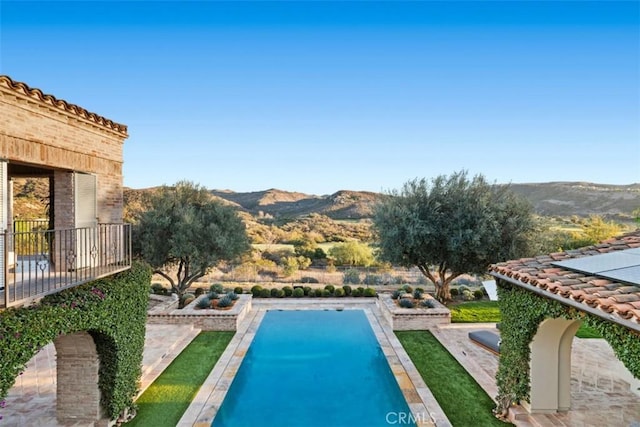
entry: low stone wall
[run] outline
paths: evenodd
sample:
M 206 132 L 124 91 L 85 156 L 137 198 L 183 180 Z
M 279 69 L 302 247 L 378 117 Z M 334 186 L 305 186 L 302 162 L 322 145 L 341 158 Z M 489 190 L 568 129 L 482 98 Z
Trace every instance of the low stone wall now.
M 391 326 L 393 330 L 425 330 L 438 325 L 451 323 L 451 312 L 445 306 L 434 300 L 436 308 L 417 307 L 415 308 L 399 308 L 389 294 L 384 293 L 379 295 L 379 304 L 383 317 Z
M 197 299 L 182 309 L 173 309 L 166 311 L 152 310 L 148 313 L 147 324 L 172 324 L 191 325 L 205 331 L 236 331 L 240 323 L 251 309 L 252 296 L 248 294 L 242 294 L 235 303 L 232 308 L 228 310 L 210 309 L 196 309 Z M 205 294 L 199 298 L 205 297 Z

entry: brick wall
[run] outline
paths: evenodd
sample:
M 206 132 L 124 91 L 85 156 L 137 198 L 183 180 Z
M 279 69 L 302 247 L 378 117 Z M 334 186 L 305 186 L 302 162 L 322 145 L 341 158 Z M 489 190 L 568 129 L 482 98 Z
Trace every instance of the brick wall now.
M 128 135 L 124 130 L 96 122 L 77 113 L 79 108 L 60 101 L 51 106 L 36 90 L 29 91 L 16 89 L 2 80 L 0 84 L 0 158 L 15 162 L 24 163 L 53 169 L 98 174 L 98 216 L 100 222 L 122 222 L 122 178 L 123 144 Z
M 74 334 L 60 336 L 54 341 L 57 357 L 57 404 L 56 415 L 59 422 L 65 425 L 78 422 L 91 423 L 98 421 L 102 418 L 100 403 L 100 393 L 98 385 L 99 371 L 99 359 L 93 338 L 86 331 Z

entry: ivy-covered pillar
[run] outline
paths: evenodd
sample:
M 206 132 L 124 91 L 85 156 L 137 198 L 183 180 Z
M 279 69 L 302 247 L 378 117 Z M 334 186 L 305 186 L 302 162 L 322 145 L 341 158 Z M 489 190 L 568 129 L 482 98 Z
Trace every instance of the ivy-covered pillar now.
M 498 394 L 497 398 L 498 406 L 496 410 L 498 414 L 505 416 L 510 406 L 515 404 L 531 402 L 531 374 L 532 342 L 538 331 L 539 325 L 548 318 L 558 318 L 567 316 L 567 309 L 557 302 L 542 298 L 532 293 L 501 279 L 497 279 L 498 299 L 502 317 L 500 331 L 501 336 L 500 359 L 496 379 L 498 387 Z M 562 333 L 557 339 L 557 350 L 563 341 L 562 348 L 566 349 L 567 341 L 569 350 L 571 341 Z M 558 390 L 560 386 L 556 385 L 554 389 Z M 562 390 L 566 387 L 563 381 Z M 555 357 L 559 356 L 556 351 Z
M 571 401 L 571 349 L 573 338 L 581 322 L 577 320 L 570 320 L 559 318 L 545 319 L 539 326 L 537 332 L 530 345 L 531 350 L 530 367 L 530 398 L 528 404 L 523 405 L 532 413 L 552 413 L 569 410 Z

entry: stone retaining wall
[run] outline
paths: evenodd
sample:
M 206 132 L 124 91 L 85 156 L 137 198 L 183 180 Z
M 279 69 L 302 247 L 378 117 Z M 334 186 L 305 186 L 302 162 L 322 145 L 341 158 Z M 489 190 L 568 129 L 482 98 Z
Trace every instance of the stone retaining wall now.
M 399 308 L 389 294 L 384 293 L 379 295 L 379 304 L 383 317 L 391 326 L 393 330 L 425 330 L 438 325 L 451 323 L 451 315 L 449 310 L 445 306 L 434 300 L 436 308 L 417 307 L 415 308 Z
M 236 331 L 240 323 L 251 309 L 251 304 L 252 296 L 248 294 L 242 294 L 235 303 L 232 308 L 228 310 L 210 309 L 196 309 L 197 299 L 182 309 L 173 309 L 169 311 L 152 310 L 148 313 L 147 324 L 170 324 L 191 325 L 204 331 Z M 199 298 L 205 297 L 205 294 Z

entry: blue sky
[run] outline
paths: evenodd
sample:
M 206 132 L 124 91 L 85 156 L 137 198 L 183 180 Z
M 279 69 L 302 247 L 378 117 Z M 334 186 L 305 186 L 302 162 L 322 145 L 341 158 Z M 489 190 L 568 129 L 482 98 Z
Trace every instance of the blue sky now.
M 129 126 L 130 137 L 125 143 L 124 185 L 141 188 L 189 179 L 210 188 L 253 191 L 271 188 L 325 195 L 341 189 L 384 191 L 399 187 L 409 179 L 447 174 L 464 169 L 500 183 L 513 182 L 584 181 L 614 184 L 640 183 L 640 2 L 531 1 L 301 2 L 45 1 L 0 1 L 0 73 Z

